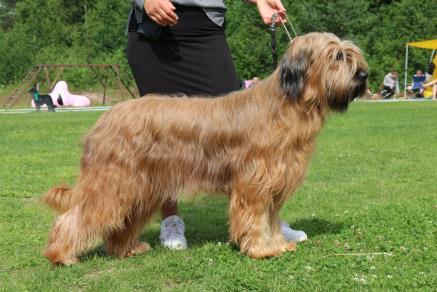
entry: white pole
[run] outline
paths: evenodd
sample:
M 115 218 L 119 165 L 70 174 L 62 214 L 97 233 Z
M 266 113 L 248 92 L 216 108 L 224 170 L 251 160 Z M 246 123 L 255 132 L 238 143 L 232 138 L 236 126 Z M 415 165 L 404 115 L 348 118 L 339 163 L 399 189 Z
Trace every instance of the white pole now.
M 433 48 L 432 52 L 429 63 L 432 63 L 434 55 L 436 50 L 434 49 Z
M 407 96 L 407 81 L 408 75 L 407 77 L 408 63 L 408 43 L 406 46 L 406 54 L 405 61 L 404 82 L 404 97 L 406 100 Z

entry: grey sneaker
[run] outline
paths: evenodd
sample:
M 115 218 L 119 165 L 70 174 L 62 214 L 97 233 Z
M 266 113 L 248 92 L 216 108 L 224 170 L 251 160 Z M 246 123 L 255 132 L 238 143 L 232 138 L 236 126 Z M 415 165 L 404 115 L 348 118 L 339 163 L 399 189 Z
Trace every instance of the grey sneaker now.
M 176 215 L 172 215 L 163 220 L 161 224 L 160 231 L 160 236 L 159 236 L 162 245 L 172 250 L 182 250 L 187 248 L 187 241 L 184 234 L 185 230 L 185 225 L 183 221 L 180 217 Z
M 289 226 L 289 224 L 282 220 L 281 221 L 281 231 L 287 241 L 300 242 L 306 241 L 308 239 L 307 235 L 304 231 L 294 230 Z

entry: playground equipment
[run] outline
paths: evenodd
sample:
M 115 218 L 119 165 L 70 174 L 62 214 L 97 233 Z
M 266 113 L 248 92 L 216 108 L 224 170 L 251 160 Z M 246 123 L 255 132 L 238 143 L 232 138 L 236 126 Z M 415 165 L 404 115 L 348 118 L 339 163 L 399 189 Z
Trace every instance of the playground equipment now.
M 126 82 L 121 78 L 121 73 L 120 66 L 116 64 L 42 64 L 34 66 L 20 84 L 12 93 L 3 105 L 4 108 L 11 108 L 21 99 L 28 98 L 27 91 L 37 83 L 41 84 L 46 83 L 47 87 L 54 91 L 54 86 L 62 75 L 65 69 L 71 70 L 81 68 L 86 68 L 90 69 L 103 88 L 103 97 L 101 102 L 104 106 L 106 102 L 108 83 L 111 79 L 115 79 L 115 83 L 119 90 L 124 90 L 133 98 L 139 97 L 139 93 L 135 93 L 130 89 L 136 87 L 131 85 L 130 78 L 125 78 Z M 123 96 L 127 96 L 125 93 Z

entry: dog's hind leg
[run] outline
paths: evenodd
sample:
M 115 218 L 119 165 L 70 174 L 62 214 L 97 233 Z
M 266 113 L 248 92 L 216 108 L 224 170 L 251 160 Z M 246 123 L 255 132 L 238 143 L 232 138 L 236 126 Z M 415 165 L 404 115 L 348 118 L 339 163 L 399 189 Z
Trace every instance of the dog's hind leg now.
M 110 186 L 106 189 L 101 187 L 100 191 L 95 190 L 91 190 L 84 195 L 84 191 L 78 192 L 82 196 L 80 200 L 73 204 L 70 209 L 58 217 L 49 235 L 48 246 L 43 254 L 54 264 L 63 264 L 68 265 L 76 262 L 79 255 L 93 247 L 100 239 L 105 238 L 114 230 L 122 229 L 125 223 L 124 221 L 127 216 L 132 204 L 123 205 L 123 197 L 110 192 Z
M 91 247 L 94 234 L 90 228 L 82 221 L 82 213 L 79 207 L 75 207 L 60 215 L 56 220 L 49 235 L 48 245 L 44 253 L 45 257 L 52 263 L 57 264 L 69 265 L 77 262 L 77 256 L 83 251 Z
M 71 209 L 58 217 L 49 235 L 48 246 L 43 254 L 54 264 L 61 264 L 68 265 L 76 262 L 79 255 L 95 246 L 100 239 L 105 238 L 115 230 L 129 230 L 124 228 L 125 224 L 124 219 L 127 215 L 123 210 L 118 212 L 99 203 L 95 204 L 89 201 L 75 206 Z

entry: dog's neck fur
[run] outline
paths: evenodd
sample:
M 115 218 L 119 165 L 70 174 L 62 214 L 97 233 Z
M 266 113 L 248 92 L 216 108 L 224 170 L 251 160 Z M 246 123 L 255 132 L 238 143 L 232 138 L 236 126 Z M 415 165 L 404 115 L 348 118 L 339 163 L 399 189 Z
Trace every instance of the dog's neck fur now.
M 289 194 L 299 186 L 305 175 L 305 171 L 316 143 L 316 137 L 323 124 L 326 113 L 320 111 L 315 107 L 306 105 L 302 102 L 295 102 L 287 98 L 278 85 L 277 74 L 273 75 L 248 90 L 236 92 L 220 100 L 228 111 L 230 111 L 230 126 L 233 132 L 245 137 L 251 146 L 250 155 L 260 156 L 267 155 L 276 159 L 269 159 L 269 163 L 284 165 L 285 169 L 282 175 L 287 182 L 295 182 L 283 184 L 293 188 L 287 190 L 278 185 L 278 192 Z M 295 168 L 303 171 L 292 170 L 287 168 Z M 289 196 L 285 195 L 281 198 L 285 200 Z
M 223 99 L 223 103 L 232 111 L 244 112 L 245 116 L 241 118 L 241 123 L 237 123 L 237 126 L 246 128 L 247 133 L 252 133 L 260 129 L 264 129 L 266 135 L 278 128 L 270 129 L 264 128 L 263 125 L 271 125 L 271 120 L 281 124 L 281 133 L 274 133 L 283 136 L 287 136 L 292 133 L 296 139 L 301 139 L 310 140 L 314 139 L 322 126 L 327 114 L 327 111 L 322 111 L 316 106 L 305 104 L 304 100 L 296 101 L 289 99 L 278 85 L 279 74 L 277 69 L 272 75 L 255 86 L 247 90 L 237 92 Z M 246 110 L 241 110 L 243 106 Z

